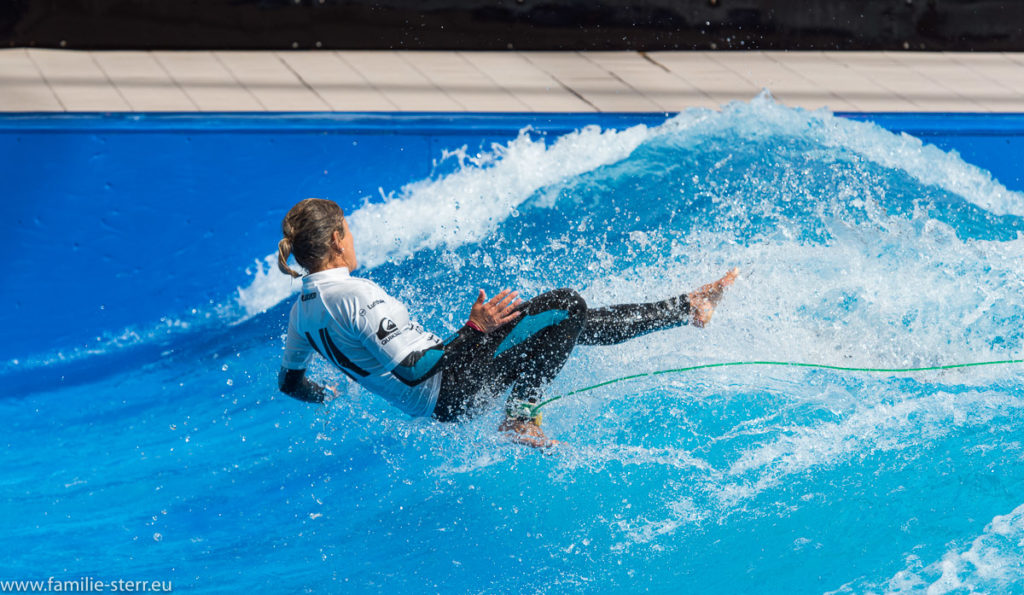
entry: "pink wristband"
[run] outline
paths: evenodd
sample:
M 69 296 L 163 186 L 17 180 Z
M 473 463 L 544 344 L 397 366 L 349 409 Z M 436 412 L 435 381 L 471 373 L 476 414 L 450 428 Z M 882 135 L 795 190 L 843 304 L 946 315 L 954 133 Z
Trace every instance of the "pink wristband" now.
M 470 320 L 471 321 L 467 321 L 466 326 L 467 326 L 477 331 L 482 333 L 484 332 L 482 328 L 480 328 L 477 324 Z

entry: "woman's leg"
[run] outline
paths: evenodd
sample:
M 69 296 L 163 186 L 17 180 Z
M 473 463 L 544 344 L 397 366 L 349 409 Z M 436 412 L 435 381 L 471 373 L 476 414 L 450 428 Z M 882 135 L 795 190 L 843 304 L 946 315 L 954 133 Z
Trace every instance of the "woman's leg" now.
M 585 301 L 576 291 L 569 289 L 558 289 L 540 296 L 524 304 L 521 309 L 523 314 L 518 322 L 501 341 L 496 351 L 493 367 L 499 393 L 511 386 L 508 404 L 537 402 L 542 395 L 544 388 L 560 372 L 578 341 L 579 336 L 586 323 L 588 309 Z
M 524 303 L 517 308 L 523 314 L 517 321 L 493 332 L 481 342 L 478 349 L 458 360 L 452 359 L 444 364 L 441 389 L 434 415 L 439 420 L 450 421 L 473 414 L 511 386 L 510 404 L 536 401 L 544 388 L 562 368 L 576 344 L 613 345 L 651 332 L 686 325 L 692 316 L 694 326 L 704 326 L 710 321 L 715 306 L 738 275 L 738 269 L 733 269 L 722 278 L 689 294 L 657 302 L 638 304 L 624 304 L 591 310 L 575 290 L 559 289 L 541 295 Z
M 637 304 L 624 304 L 588 310 L 586 324 L 579 337 L 579 344 L 596 345 L 613 345 L 652 332 L 688 324 L 691 307 L 688 299 L 685 295 L 657 302 Z
M 496 330 L 484 339 L 477 350 L 458 361 L 454 359 L 444 364 L 441 388 L 434 416 L 441 421 L 451 421 L 469 417 L 481 410 L 489 402 L 511 387 L 510 402 L 530 402 L 540 395 L 544 387 L 560 371 L 576 343 L 578 336 L 586 323 L 587 305 L 578 293 L 570 289 L 559 289 L 541 295 L 521 304 L 518 309 L 522 314 L 516 322 Z
M 722 297 L 726 288 L 733 284 L 740 270 L 734 268 L 717 281 L 707 284 L 688 294 L 657 302 L 638 304 L 626 304 L 588 310 L 587 323 L 579 337 L 579 343 L 593 345 L 613 345 L 652 332 L 680 326 L 692 321 L 695 326 L 702 327 L 710 322 L 715 307 Z

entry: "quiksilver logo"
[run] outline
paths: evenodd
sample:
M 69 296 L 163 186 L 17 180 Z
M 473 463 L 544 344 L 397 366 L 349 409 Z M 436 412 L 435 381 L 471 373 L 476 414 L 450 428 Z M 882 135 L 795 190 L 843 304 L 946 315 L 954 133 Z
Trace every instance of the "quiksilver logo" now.
M 387 343 L 393 335 L 397 334 L 399 330 L 396 324 L 388 318 L 383 318 L 380 323 L 377 333 L 377 337 L 382 345 Z

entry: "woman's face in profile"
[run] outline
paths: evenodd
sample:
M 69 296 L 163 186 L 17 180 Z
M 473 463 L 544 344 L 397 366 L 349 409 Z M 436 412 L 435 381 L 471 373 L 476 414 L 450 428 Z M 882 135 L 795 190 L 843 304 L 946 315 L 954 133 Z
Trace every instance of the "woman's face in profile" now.
M 355 270 L 358 266 L 357 258 L 354 246 L 354 239 L 347 222 L 347 218 L 343 222 L 344 236 L 340 239 L 340 243 L 342 250 L 342 255 L 347 268 L 351 271 Z

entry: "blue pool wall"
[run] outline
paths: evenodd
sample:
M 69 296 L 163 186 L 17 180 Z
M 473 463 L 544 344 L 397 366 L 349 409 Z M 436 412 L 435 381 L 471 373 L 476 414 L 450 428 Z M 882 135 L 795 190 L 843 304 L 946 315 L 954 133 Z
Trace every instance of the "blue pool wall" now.
M 1 216 L 6 267 L 0 297 L 0 322 L 8 339 L 0 343 L 0 362 L 9 362 L 97 344 L 137 325 L 153 325 L 163 318 L 208 314 L 241 286 L 258 260 L 276 249 L 281 218 L 295 201 L 312 196 L 334 199 L 348 211 L 434 173 L 445 151 L 465 146 L 470 154 L 513 139 L 524 129 L 553 138 L 589 125 L 619 129 L 638 124 L 657 126 L 671 115 L 667 114 L 118 114 L 10 114 L 0 116 L 0 148 L 6 181 Z M 987 170 L 1010 190 L 1024 190 L 1024 114 L 839 114 L 847 118 L 874 122 L 894 132 L 905 132 L 946 150 L 957 150 L 964 160 Z

